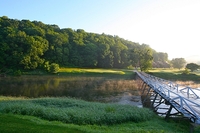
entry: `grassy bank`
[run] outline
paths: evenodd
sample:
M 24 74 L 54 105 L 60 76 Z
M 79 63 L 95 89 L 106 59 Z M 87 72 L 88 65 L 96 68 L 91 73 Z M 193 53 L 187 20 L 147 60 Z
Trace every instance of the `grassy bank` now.
M 141 122 L 137 123 L 131 122 L 121 124 L 111 125 L 110 126 L 106 125 L 85 125 L 67 124 L 57 121 L 49 121 L 41 119 L 36 117 L 30 116 L 17 115 L 9 114 L 0 114 L 0 120 L 1 118 L 0 127 L 0 132 L 3 133 L 38 133 L 36 132 L 43 133 L 188 133 L 190 129 L 190 125 L 185 121 L 180 121 L 176 122 L 171 120 L 170 121 L 166 121 L 163 119 L 156 116 L 148 121 Z M 199 129 L 195 129 L 195 133 L 198 133 Z
M 184 74 L 185 69 L 184 71 L 184 69 L 178 70 L 180 69 L 152 69 L 151 71 L 150 69 L 148 73 L 161 78 L 168 80 L 172 80 L 177 81 L 177 80 L 182 81 L 189 81 L 200 82 L 200 71 L 191 72 L 187 74 Z
M 7 114 L 0 114 L 0 120 L 1 118 L 0 127 L 0 132 L 3 133 L 83 133 L 83 131 L 80 131 L 77 126 L 70 125 L 64 124 L 60 122 L 50 122 L 36 117 L 19 115 Z
M 4 133 L 15 132 L 25 133 L 26 132 L 58 133 L 67 132 L 73 132 L 78 133 L 82 132 L 91 133 L 117 133 L 115 132 L 122 133 L 180 133 L 189 132 L 190 128 L 190 125 L 188 121 L 180 120 L 176 121 L 170 120 L 167 121 L 151 112 L 150 110 L 125 105 L 107 104 L 91 102 L 87 102 L 80 100 L 65 98 L 50 98 L 28 99 L 19 99 L 0 97 L 0 120 L 1 118 L 0 127 L 0 132 Z M 200 131 L 199 129 L 195 129 L 196 133 Z
M 11 113 L 15 114 L 35 116 L 44 119 L 51 121 L 60 121 L 65 123 L 82 124 L 110 125 L 122 123 L 131 121 L 134 122 L 139 122 L 148 120 L 155 115 L 148 109 L 143 108 L 143 109 L 133 106 L 114 104 L 108 104 L 93 102 L 87 102 L 82 100 L 78 100 L 69 98 L 35 98 L 37 99 L 19 100 L 8 100 L 10 101 L 5 100 L 0 102 L 0 113 Z

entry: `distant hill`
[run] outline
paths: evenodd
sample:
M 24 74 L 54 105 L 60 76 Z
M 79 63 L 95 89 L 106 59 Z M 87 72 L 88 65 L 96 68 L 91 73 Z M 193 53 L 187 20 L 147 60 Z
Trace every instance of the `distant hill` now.
M 6 16 L 2 16 L 4 17 L 0 17 L 0 72 L 8 72 L 27 69 L 25 70 L 43 69 L 49 71 L 52 66 L 58 65 L 62 67 L 72 67 L 103 68 L 126 68 L 130 66 L 141 66 L 141 65 L 147 63 L 149 59 L 154 59 L 147 65 L 151 66 L 152 61 L 157 62 L 156 64 L 154 63 L 156 67 L 166 67 L 165 63 L 168 59 L 168 53 L 157 52 L 151 48 L 149 45 L 132 42 L 124 39 L 117 36 L 108 35 L 104 34 L 99 34 L 87 32 L 82 29 L 74 30 L 70 28 L 65 28 L 61 29 L 58 25 L 53 25 L 45 24 L 39 21 L 21 20 L 11 19 Z

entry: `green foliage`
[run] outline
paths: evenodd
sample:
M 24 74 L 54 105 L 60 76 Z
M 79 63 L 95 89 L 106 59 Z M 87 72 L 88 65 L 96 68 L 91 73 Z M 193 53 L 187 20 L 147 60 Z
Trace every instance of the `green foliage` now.
M 185 70 L 181 73 L 184 74 L 189 74 L 190 72 L 186 67 Z
M 49 66 L 49 72 L 53 73 L 57 73 L 58 72 L 60 68 L 59 69 L 59 64 L 53 63 Z
M 28 70 L 43 69 L 48 71 L 50 69 L 47 62 L 55 63 L 63 67 L 70 67 L 111 68 L 126 68 L 131 65 L 138 66 L 144 71 L 151 67 L 152 59 L 152 55 L 151 48 L 146 45 L 141 45 L 121 38 L 117 36 L 114 36 L 103 34 L 88 33 L 81 29 L 74 30 L 69 28 L 65 29 L 61 29 L 56 25 L 51 25 L 45 24 L 41 22 L 35 21 L 10 19 L 5 16 L 0 17 L 0 60 L 0 68 L 14 69 L 21 70 L 26 69 Z M 168 54 L 159 54 L 163 56 L 162 59 L 166 60 Z M 134 53 L 129 51 L 134 50 Z
M 153 51 L 153 59 L 155 62 L 158 61 L 168 61 L 168 54 L 166 53 Z
M 106 107 L 105 110 L 107 113 L 113 113 L 117 110 L 115 108 L 111 107 Z
M 134 122 L 139 122 L 148 120 L 152 118 L 155 114 L 151 111 L 148 109 L 144 108 L 140 108 L 133 106 L 113 104 L 108 104 L 89 102 L 78 100 L 66 98 L 42 98 L 38 99 L 23 100 L 11 101 L 5 101 L 5 100 L 0 102 L 0 112 L 3 113 L 10 113 L 17 114 L 34 116 L 48 120 L 53 121 L 60 121 L 65 123 L 86 124 L 96 124 L 101 125 L 103 124 L 110 125 L 118 123 L 122 123 L 131 121 Z
M 200 68 L 200 65 L 194 63 L 190 63 L 186 65 L 186 68 L 191 70 L 192 72 Z
M 146 71 L 152 67 L 153 56 L 152 55 L 152 50 L 148 45 L 144 44 L 140 45 L 142 46 L 139 45 L 133 49 L 131 51 L 130 49 L 129 59 L 130 59 L 132 64 L 134 65 L 132 66 L 139 67 L 141 71 Z
M 22 74 L 23 73 L 19 70 L 17 70 L 14 72 L 14 76 L 21 76 Z
M 103 133 L 135 133 L 163 133 L 161 132 L 168 133 L 182 133 L 189 132 L 190 130 L 190 122 L 185 120 L 174 120 L 170 119 L 166 121 L 166 120 L 160 117 L 156 116 L 151 117 L 151 118 L 146 121 L 138 122 L 127 122 L 119 124 L 111 125 L 84 125 L 68 124 L 58 121 L 50 121 L 46 120 L 36 117 L 25 115 L 19 115 L 8 113 L 0 113 L 0 120 L 1 118 L 0 127 L 0 132 L 3 133 L 7 133 L 12 132 L 19 133 L 36 132 L 47 133 L 51 132 L 58 133 L 64 133 L 68 132 L 79 133 L 83 132 L 86 133 L 94 133 L 98 132 Z M 19 100 L 21 99 L 10 97 L 12 98 L 6 98 L 3 100 Z M 200 129 L 199 127 L 198 127 L 194 129 L 194 133 L 199 133 Z M 49 105 L 51 104 L 48 104 L 53 102 L 50 102 L 45 106 Z M 84 110 L 84 107 L 81 108 Z M 134 113 L 134 110 L 131 111 Z M 71 104 L 74 105 L 75 103 Z M 72 107 L 67 107 L 69 108 L 73 107 L 71 106 Z M 107 107 L 110 108 L 110 106 Z
M 171 62 L 174 68 L 178 68 L 179 69 L 183 68 L 186 63 L 185 59 L 183 58 L 175 58 L 171 60 Z
M 161 52 L 157 52 L 153 50 L 153 68 L 170 68 L 170 64 L 168 62 L 168 54 L 166 53 Z
M 43 69 L 47 71 L 48 73 L 50 70 L 50 66 L 49 61 L 45 61 L 43 65 Z

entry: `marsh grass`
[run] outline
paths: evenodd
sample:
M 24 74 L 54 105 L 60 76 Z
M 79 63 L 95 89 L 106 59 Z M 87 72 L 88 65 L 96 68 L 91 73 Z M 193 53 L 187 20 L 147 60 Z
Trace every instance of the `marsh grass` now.
M 24 75 L 20 77 L 8 77 L 0 79 L 0 87 L 1 85 L 0 92 L 1 94 L 7 96 L 14 96 L 35 97 L 54 96 L 56 97 L 61 96 L 78 97 L 78 98 L 90 101 L 94 101 L 101 100 L 102 97 L 113 96 L 115 96 L 125 91 L 131 91 L 134 93 L 135 90 L 137 90 L 137 85 L 133 79 L 132 81 L 131 77 L 130 77 L 126 79 L 116 77 L 120 74 L 109 74 L 105 76 L 104 74 L 90 75 L 74 74 L 70 74 L 68 75 L 45 75 L 41 76 L 33 75 L 27 75 L 29 76 Z M 131 72 L 127 75 L 131 76 Z
M 153 112 L 148 109 L 144 108 L 140 108 L 133 106 L 114 104 L 108 104 L 93 102 L 87 102 L 85 101 L 68 98 L 36 98 L 38 99 L 18 100 L 11 100 L 5 101 L 5 100 L 0 102 L 0 113 L 10 113 L 22 115 L 26 115 L 33 116 L 51 121 L 60 121 L 66 123 L 81 124 L 79 125 L 89 124 L 106 125 L 110 125 L 128 122 L 140 122 L 148 120 L 155 116 Z

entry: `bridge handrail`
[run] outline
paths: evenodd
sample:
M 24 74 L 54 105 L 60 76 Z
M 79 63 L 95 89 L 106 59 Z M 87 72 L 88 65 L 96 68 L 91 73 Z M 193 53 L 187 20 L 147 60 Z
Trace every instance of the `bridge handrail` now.
M 187 96 L 189 99 L 190 92 L 189 94 L 190 91 L 198 98 L 196 99 L 200 98 L 192 89 L 191 87 L 186 87 L 182 89 L 180 89 L 180 92 L 183 92 L 183 90 L 187 90 Z M 199 91 L 200 91 L 199 89 L 195 89 Z
M 191 112 L 192 112 L 196 115 L 197 115 L 195 111 L 191 108 L 190 107 L 187 103 L 186 101 L 187 101 L 198 107 L 200 107 L 200 105 L 184 97 L 183 97 L 176 93 L 160 85 L 159 87 L 155 87 L 153 84 L 152 86 L 154 86 L 153 90 L 154 89 L 156 91 L 162 92 L 161 93 L 161 95 L 165 98 L 169 100 L 171 100 L 172 103 L 172 100 L 176 102 L 177 102 L 176 99 L 179 99 L 180 101 L 180 103 L 181 107 L 179 108 L 185 108 L 182 106 L 184 106 L 183 102 L 185 103 L 187 108 L 189 108 Z M 171 98 L 171 94 L 177 95 L 176 96 L 175 98 Z
M 160 78 L 154 77 L 156 76 L 149 75 L 145 73 L 140 72 L 136 72 L 139 77 L 145 82 L 149 85 L 153 87 L 151 88 L 155 91 L 159 91 L 160 92 L 159 94 L 163 96 L 166 99 L 174 106 L 180 110 L 182 109 L 183 112 L 183 109 L 187 111 L 190 115 L 191 116 L 192 114 L 192 116 L 197 118 L 198 123 L 200 123 L 200 117 L 195 110 L 190 107 L 188 103 L 190 103 L 194 106 L 196 107 L 200 107 L 200 105 L 184 97 L 183 97 L 169 89 L 167 89 L 172 87 L 170 86 L 163 86 L 163 84 L 166 85 L 163 81 L 167 81 Z M 182 91 L 186 89 L 191 90 L 199 99 L 199 97 L 194 91 L 193 92 L 189 86 L 188 88 L 184 88 L 179 91 Z M 171 98 L 171 97 L 172 94 L 176 96 L 177 97 Z M 178 84 L 176 84 L 177 88 L 177 92 L 178 90 Z M 171 82 L 170 80 L 168 83 Z M 176 106 L 179 105 L 180 107 Z M 178 105 L 175 105 L 176 104 Z
M 176 89 L 176 90 L 178 94 L 178 88 L 180 85 L 172 82 L 172 81 L 167 80 L 153 76 L 154 75 L 145 74 L 147 73 L 141 72 L 140 73 L 138 72 L 135 73 L 139 74 L 140 78 L 141 76 L 144 77 L 142 76 L 146 77 L 146 78 L 141 78 L 145 81 L 147 80 L 145 79 L 147 78 L 148 80 L 150 76 L 151 77 L 154 79 L 155 79 L 157 80 L 153 80 L 158 83 L 159 82 L 161 81 L 161 83 L 170 87 L 171 88 Z M 193 95 L 194 94 L 198 100 L 200 97 L 193 91 L 191 87 L 186 87 L 180 90 L 179 91 L 182 92 L 183 92 L 184 89 L 187 89 L 191 91 Z M 188 94 L 188 98 L 189 98 L 189 94 L 190 94 L 188 90 L 187 96 Z M 162 81 L 164 81 L 169 83 L 171 84 L 167 84 Z M 200 91 L 199 89 L 195 89 L 195 90 L 199 90 Z

